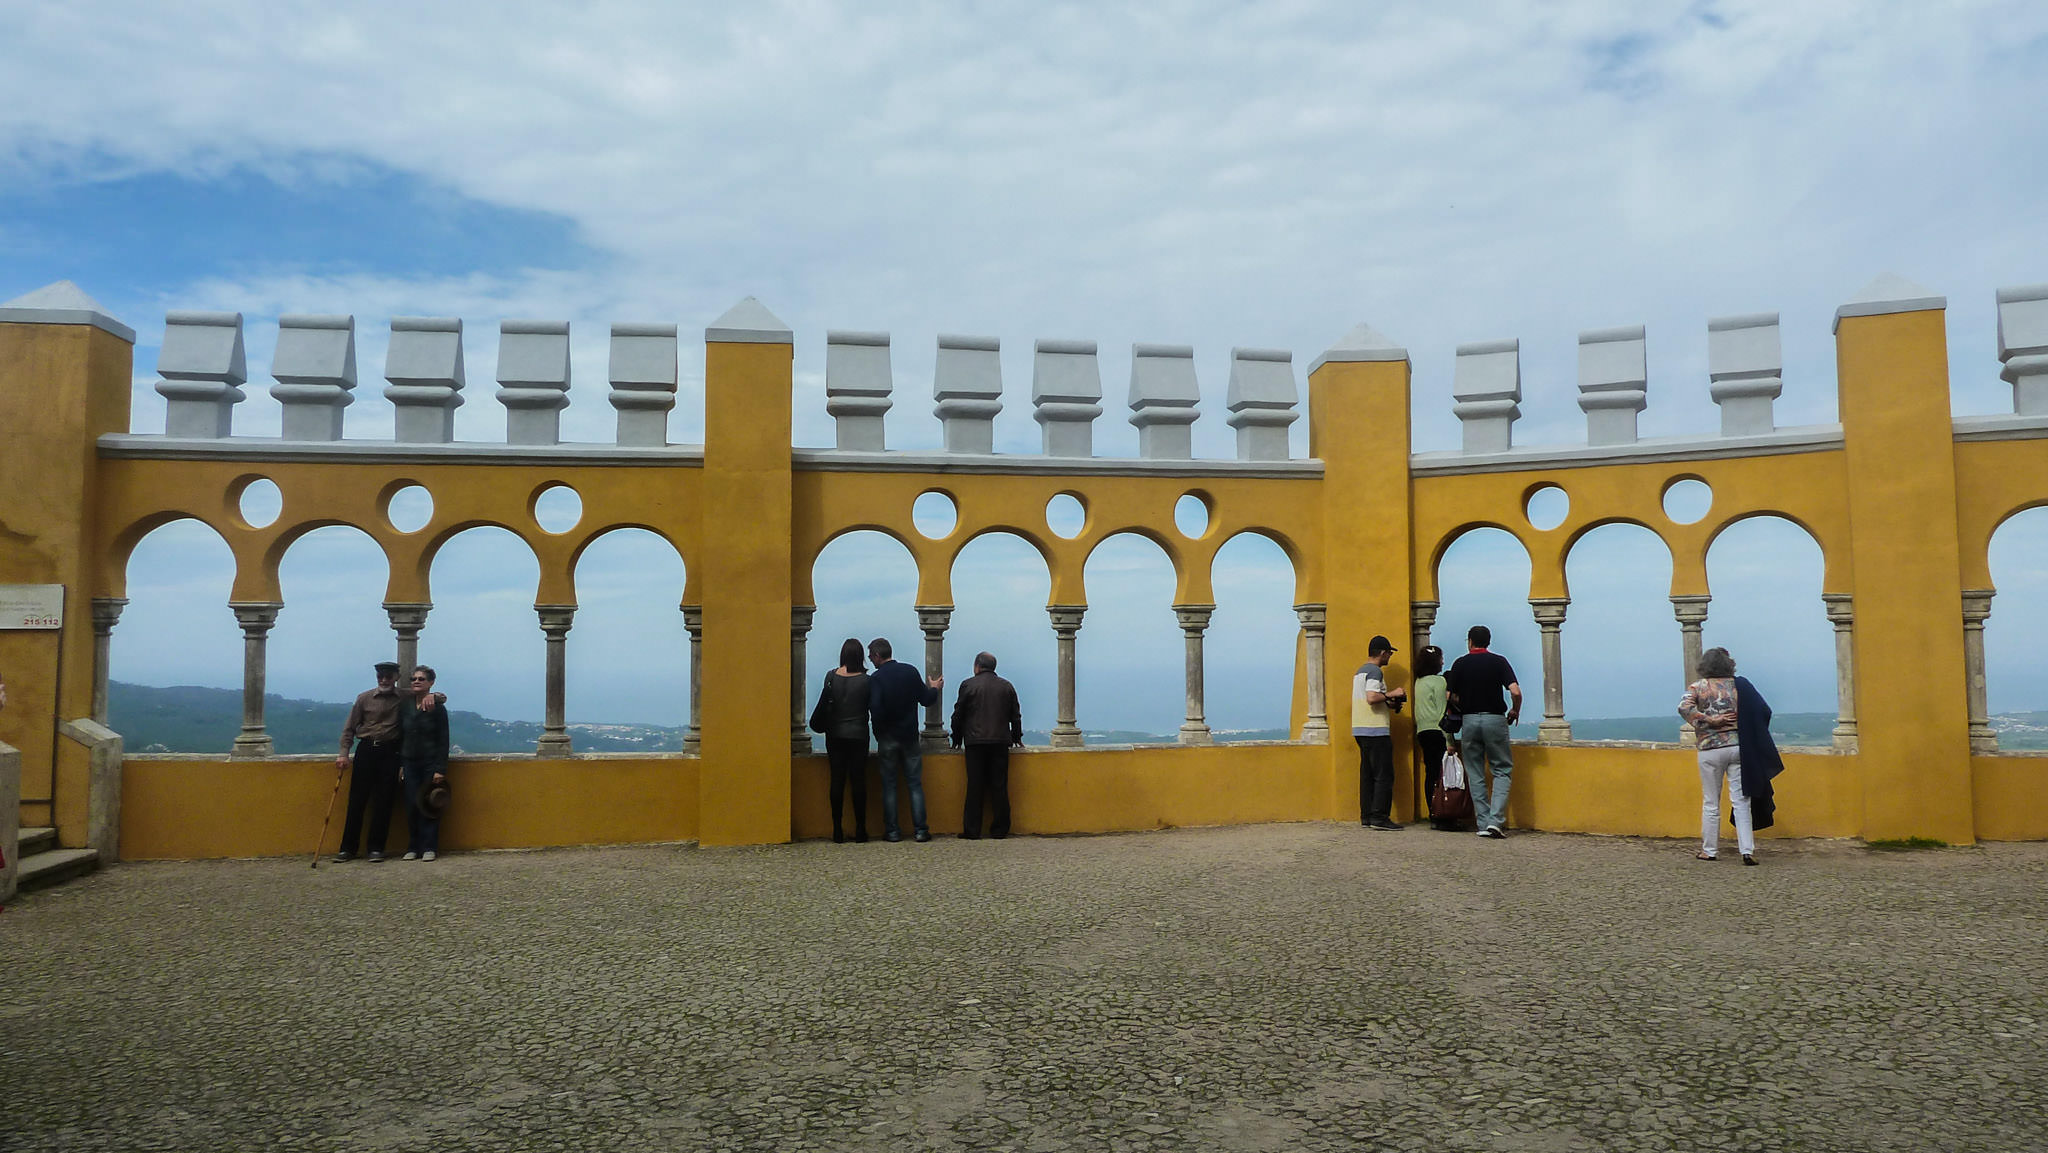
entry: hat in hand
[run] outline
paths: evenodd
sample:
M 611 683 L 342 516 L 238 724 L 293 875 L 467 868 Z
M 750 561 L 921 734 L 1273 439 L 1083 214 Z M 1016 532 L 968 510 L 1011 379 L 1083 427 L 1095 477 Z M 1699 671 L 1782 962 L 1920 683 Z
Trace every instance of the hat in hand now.
M 422 789 L 418 798 L 418 806 L 424 815 L 431 819 L 439 819 L 444 813 L 450 801 L 450 792 L 445 774 L 436 773 L 426 788 Z

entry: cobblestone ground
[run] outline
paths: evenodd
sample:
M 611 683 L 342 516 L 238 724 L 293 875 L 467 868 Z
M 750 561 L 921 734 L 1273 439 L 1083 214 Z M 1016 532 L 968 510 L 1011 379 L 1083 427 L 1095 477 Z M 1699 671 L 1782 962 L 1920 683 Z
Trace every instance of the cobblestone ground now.
M 1081 838 L 706 850 L 668 847 L 458 855 L 431 864 L 280 861 L 131 865 L 21 900 L 0 917 L 0 1148 L 21 1149 L 635 1150 L 640 1149 L 1668 1149 L 2012 1150 L 2048 1148 L 2048 844 L 1889 854 L 1842 842 L 1767 843 L 1763 868 L 1696 863 L 1678 843 L 1523 834 L 1501 843 L 1416 829 L 1393 835 L 1326 823 Z

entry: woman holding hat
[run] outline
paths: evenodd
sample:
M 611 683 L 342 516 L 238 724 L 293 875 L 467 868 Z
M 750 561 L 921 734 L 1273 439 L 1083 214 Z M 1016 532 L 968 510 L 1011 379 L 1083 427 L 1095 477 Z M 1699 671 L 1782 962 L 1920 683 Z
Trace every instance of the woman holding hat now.
M 430 666 L 420 665 L 413 670 L 410 687 L 411 694 L 401 701 L 399 710 L 400 756 L 408 808 L 409 846 L 402 860 L 436 860 L 440 816 L 448 797 L 446 774 L 450 741 L 447 714 L 433 690 L 436 673 Z

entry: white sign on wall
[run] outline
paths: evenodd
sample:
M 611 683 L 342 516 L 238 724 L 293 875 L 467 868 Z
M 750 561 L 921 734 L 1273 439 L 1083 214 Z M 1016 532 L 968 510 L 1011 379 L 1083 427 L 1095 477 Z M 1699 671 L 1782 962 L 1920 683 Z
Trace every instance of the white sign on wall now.
M 64 585 L 59 584 L 41 585 L 0 585 L 0 630 L 56 630 L 63 626 Z

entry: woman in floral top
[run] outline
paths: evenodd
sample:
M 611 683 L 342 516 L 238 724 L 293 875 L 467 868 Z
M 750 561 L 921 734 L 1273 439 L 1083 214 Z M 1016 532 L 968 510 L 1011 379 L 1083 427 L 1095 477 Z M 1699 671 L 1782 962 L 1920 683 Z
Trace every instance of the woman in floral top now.
M 1740 748 L 1737 735 L 1737 693 L 1734 661 L 1725 648 L 1715 647 L 1702 654 L 1698 668 L 1701 679 L 1688 686 L 1676 710 L 1696 733 L 1703 796 L 1702 815 L 1702 847 L 1696 857 L 1701 860 L 1716 860 L 1718 854 L 1720 794 L 1725 777 L 1738 835 L 1738 846 L 1745 865 L 1756 865 L 1750 801 L 1743 790 L 1740 768 Z

